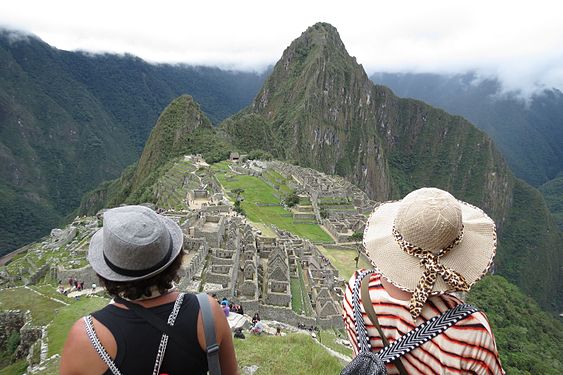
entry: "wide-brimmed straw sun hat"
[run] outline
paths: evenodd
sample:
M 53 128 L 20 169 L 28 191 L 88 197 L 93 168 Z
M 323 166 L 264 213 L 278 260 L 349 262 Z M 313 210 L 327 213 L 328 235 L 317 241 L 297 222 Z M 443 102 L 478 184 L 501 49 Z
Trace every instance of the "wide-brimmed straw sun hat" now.
M 172 220 L 158 214 L 149 208 L 142 206 L 123 206 L 106 211 L 103 216 L 103 227 L 95 233 L 91 240 L 87 259 L 97 274 L 108 280 L 117 281 L 130 281 L 147 279 L 158 274 L 167 268 L 175 259 L 182 249 L 183 235 L 181 228 Z
M 384 203 L 376 207 L 368 220 L 364 235 L 364 245 L 368 256 L 374 267 L 390 282 L 401 289 L 413 293 L 411 301 L 411 314 L 417 317 L 428 296 L 448 291 L 468 291 L 472 285 L 485 275 L 492 264 L 497 245 L 495 225 L 492 219 L 480 209 L 455 198 L 448 192 L 435 188 L 422 188 L 412 192 L 399 201 Z

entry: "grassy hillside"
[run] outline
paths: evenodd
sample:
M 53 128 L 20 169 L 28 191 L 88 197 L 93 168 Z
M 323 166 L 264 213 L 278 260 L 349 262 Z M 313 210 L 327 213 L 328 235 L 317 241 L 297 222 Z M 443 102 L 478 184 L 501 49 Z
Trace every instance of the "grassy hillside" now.
M 232 147 L 218 135 L 211 123 L 191 96 L 182 95 L 171 102 L 161 114 L 147 141 L 146 145 L 137 164 L 125 170 L 120 178 L 103 184 L 87 194 L 83 198 L 79 212 L 93 214 L 97 208 L 110 207 L 126 202 L 130 204 L 146 202 L 155 202 L 153 187 L 157 181 L 172 165 L 175 159 L 192 154 L 201 154 L 209 163 L 227 159 Z
M 507 222 L 500 239 L 496 262 L 498 272 L 520 287 L 544 307 L 555 312 L 560 312 L 563 299 L 563 290 L 560 286 L 562 282 L 560 269 L 563 256 L 561 245 L 561 233 L 555 221 L 551 215 L 540 192 L 521 180 L 517 180 L 514 187 L 513 204 Z
M 292 334 L 285 337 L 265 336 L 263 337 L 251 336 L 244 340 L 239 340 L 235 339 L 235 346 L 239 367 L 244 368 L 245 366 L 258 365 L 256 375 L 271 375 L 338 374 L 343 366 L 336 357 L 331 357 L 328 353 L 311 339 L 308 335 L 300 334 Z M 278 355 L 271 355 L 276 352 Z

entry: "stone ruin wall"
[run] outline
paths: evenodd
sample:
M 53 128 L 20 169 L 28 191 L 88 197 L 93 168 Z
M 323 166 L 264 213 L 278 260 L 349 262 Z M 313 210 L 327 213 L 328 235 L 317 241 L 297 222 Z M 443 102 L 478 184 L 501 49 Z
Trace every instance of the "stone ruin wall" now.
M 8 338 L 13 332 L 19 332 L 20 336 L 20 343 L 15 352 L 15 358 L 20 359 L 25 358 L 29 353 L 30 348 L 42 335 L 42 331 L 41 327 L 32 326 L 31 321 L 31 315 L 29 311 L 25 312 L 18 310 L 10 310 L 6 311 L 0 311 L 0 348 L 4 349 Z

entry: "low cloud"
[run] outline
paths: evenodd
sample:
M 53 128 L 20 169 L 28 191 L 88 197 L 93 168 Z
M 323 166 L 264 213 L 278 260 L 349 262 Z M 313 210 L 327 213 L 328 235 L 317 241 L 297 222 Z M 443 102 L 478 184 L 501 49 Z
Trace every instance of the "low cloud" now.
M 504 91 L 518 91 L 525 96 L 544 88 L 563 88 L 563 24 L 560 20 L 561 10 L 557 2 L 546 0 L 526 2 L 476 0 L 470 3 L 436 0 L 421 2 L 402 0 L 384 3 L 378 2 L 348 1 L 344 7 L 340 0 L 304 1 L 288 0 L 272 8 L 257 0 L 201 2 L 171 1 L 81 1 L 61 0 L 54 2 L 20 0 L 0 3 L 0 25 L 32 32 L 48 43 L 60 49 L 134 54 L 150 62 L 183 63 L 216 66 L 224 68 L 260 71 L 278 60 L 287 45 L 309 26 L 319 21 L 328 22 L 337 28 L 347 49 L 369 72 L 424 72 L 451 74 L 475 71 L 480 75 L 499 77 Z

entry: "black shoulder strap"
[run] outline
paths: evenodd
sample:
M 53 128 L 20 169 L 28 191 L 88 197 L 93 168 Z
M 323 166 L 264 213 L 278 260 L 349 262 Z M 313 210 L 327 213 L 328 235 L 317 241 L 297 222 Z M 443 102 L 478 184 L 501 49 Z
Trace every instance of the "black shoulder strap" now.
M 149 310 L 138 304 L 131 302 L 120 297 L 115 297 L 114 299 L 115 301 L 128 307 L 132 311 L 140 317 L 144 319 L 149 323 L 163 333 L 169 336 L 182 350 L 187 351 L 190 346 L 186 340 L 184 336 L 180 335 L 177 331 L 173 330 L 171 326 L 167 324 L 159 317 L 153 313 Z
M 221 375 L 221 370 L 219 360 L 219 346 L 216 341 L 216 337 L 213 315 L 207 293 L 198 293 L 197 297 L 201 310 L 204 327 L 207 350 L 206 349 L 207 354 L 209 373 L 211 375 Z

